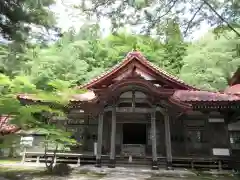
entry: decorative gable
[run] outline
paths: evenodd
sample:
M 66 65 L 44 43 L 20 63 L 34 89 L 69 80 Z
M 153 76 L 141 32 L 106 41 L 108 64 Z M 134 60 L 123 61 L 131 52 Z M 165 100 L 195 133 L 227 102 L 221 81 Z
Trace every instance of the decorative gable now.
M 191 86 L 186 84 L 181 80 L 174 76 L 157 67 L 147 60 L 141 53 L 137 51 L 135 51 L 128 53 L 128 54 L 124 60 L 105 73 L 94 79 L 88 83 L 80 87 L 81 88 L 92 89 L 99 89 L 110 86 L 110 85 L 115 83 L 116 81 L 120 81 L 129 77 L 137 76 L 142 78 L 152 83 L 156 86 L 159 87 L 163 87 L 167 89 L 171 89 L 192 90 L 197 90 L 197 89 Z

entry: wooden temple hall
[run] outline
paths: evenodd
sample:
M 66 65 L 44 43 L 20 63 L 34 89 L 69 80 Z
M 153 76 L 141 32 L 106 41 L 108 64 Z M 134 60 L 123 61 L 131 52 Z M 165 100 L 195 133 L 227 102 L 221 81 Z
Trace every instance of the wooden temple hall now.
M 91 154 L 95 159 L 96 166 L 107 165 L 110 167 L 115 167 L 122 163 L 128 164 L 140 161 L 150 165 L 155 169 L 162 165 L 170 168 L 179 161 L 191 162 L 195 161 L 204 162 L 208 165 L 210 161 L 216 161 L 218 165 L 224 164 L 225 160 L 229 162 L 240 158 L 240 152 L 237 148 L 233 149 L 231 143 L 240 137 L 240 133 L 236 136 L 230 138 L 229 124 L 237 123 L 240 118 L 240 73 L 236 73 L 231 80 L 229 87 L 223 92 L 213 92 L 203 91 L 189 85 L 152 64 L 138 51 L 129 52 L 124 60 L 105 73 L 79 88 L 83 88 L 88 90 L 86 93 L 74 96 L 70 104 L 71 109 L 69 114 L 68 127 L 73 130 L 75 138 L 82 143 L 82 147 L 78 149 L 74 148 L 76 153 Z M 22 99 L 28 99 L 25 95 Z

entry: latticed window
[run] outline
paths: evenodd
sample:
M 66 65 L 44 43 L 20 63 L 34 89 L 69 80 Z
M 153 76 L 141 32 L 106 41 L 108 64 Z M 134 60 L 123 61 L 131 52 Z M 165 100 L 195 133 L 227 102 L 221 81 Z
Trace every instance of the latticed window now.
M 230 133 L 230 139 L 231 147 L 235 149 L 240 149 L 240 131 L 233 131 L 231 132 Z

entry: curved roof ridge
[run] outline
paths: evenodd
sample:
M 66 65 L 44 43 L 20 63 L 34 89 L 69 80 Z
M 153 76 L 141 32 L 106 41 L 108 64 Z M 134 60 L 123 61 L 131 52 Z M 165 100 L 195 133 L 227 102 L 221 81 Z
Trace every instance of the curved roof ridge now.
M 180 83 L 188 87 L 193 90 L 199 90 L 199 89 L 190 85 L 186 83 L 181 79 L 166 71 L 162 68 L 158 67 L 158 66 L 151 62 L 139 51 L 137 51 L 138 53 L 144 61 L 145 61 L 151 66 L 159 72 L 166 76 L 171 78 L 171 79 Z
M 87 89 L 94 85 L 96 83 L 97 83 L 113 74 L 121 68 L 128 64 L 129 62 L 135 58 L 136 59 L 141 62 L 149 68 L 151 69 L 160 75 L 165 76 L 163 77 L 171 81 L 186 87 L 187 89 L 198 90 L 200 90 L 199 89 L 188 84 L 179 78 L 167 72 L 161 68 L 160 68 L 151 62 L 139 51 L 132 51 L 128 53 L 124 59 L 111 68 L 109 69 L 104 73 L 96 77 L 87 83 L 77 87 L 82 88 L 87 88 Z
M 82 85 L 78 86 L 78 87 L 82 88 L 86 87 L 91 84 L 95 82 L 101 78 L 105 76 L 113 71 L 117 69 L 126 61 L 130 58 L 129 56 L 129 52 L 127 55 L 127 56 L 111 68 L 110 68 L 103 73 L 97 76 L 88 82 Z
M 236 95 L 231 94 L 227 94 L 223 92 L 215 92 L 207 91 L 185 90 L 178 90 L 170 97 L 173 99 L 185 102 L 192 101 L 240 101 L 240 97 Z

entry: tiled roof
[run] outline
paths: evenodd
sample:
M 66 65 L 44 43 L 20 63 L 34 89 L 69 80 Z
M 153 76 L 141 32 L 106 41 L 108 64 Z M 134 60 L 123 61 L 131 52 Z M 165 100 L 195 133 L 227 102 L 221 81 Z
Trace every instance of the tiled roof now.
M 95 99 L 96 98 L 96 94 L 92 91 L 91 92 L 90 90 L 86 92 L 81 94 L 76 94 L 72 95 L 70 99 L 68 100 L 73 101 L 91 101 Z M 27 100 L 38 101 L 44 101 L 42 100 L 35 95 L 33 94 L 20 94 L 19 93 L 18 98 Z
M 94 92 L 89 90 L 90 91 L 85 92 L 85 93 L 73 95 L 71 101 L 88 101 L 88 102 L 93 100 L 97 97 L 95 93 Z
M 195 91 L 181 90 L 177 90 L 173 95 L 171 98 L 179 101 L 186 102 L 188 102 L 209 101 L 207 102 L 212 101 L 216 102 L 225 101 L 239 101 L 240 103 L 240 97 L 235 95 L 223 93 L 216 92 L 200 91 Z
M 240 84 L 235 84 L 237 85 L 230 86 L 225 89 L 224 93 L 229 94 L 231 94 L 240 95 Z
M 0 134 L 3 135 L 14 133 L 18 131 L 20 129 L 16 126 L 11 124 L 9 124 L 9 120 L 12 118 L 10 116 L 4 115 L 5 116 L 0 116 Z
M 91 88 L 92 85 L 99 82 L 112 75 L 127 64 L 134 59 L 138 60 L 139 61 L 153 71 L 166 79 L 183 86 L 187 88 L 188 89 L 192 89 L 196 90 L 197 89 L 185 83 L 180 79 L 168 73 L 162 69 L 158 67 L 146 59 L 141 52 L 137 51 L 132 51 L 134 52 L 129 52 L 125 59 L 119 63 L 115 65 L 115 66 L 99 76 L 93 79 L 93 80 L 82 86 L 79 87 L 82 88 Z

